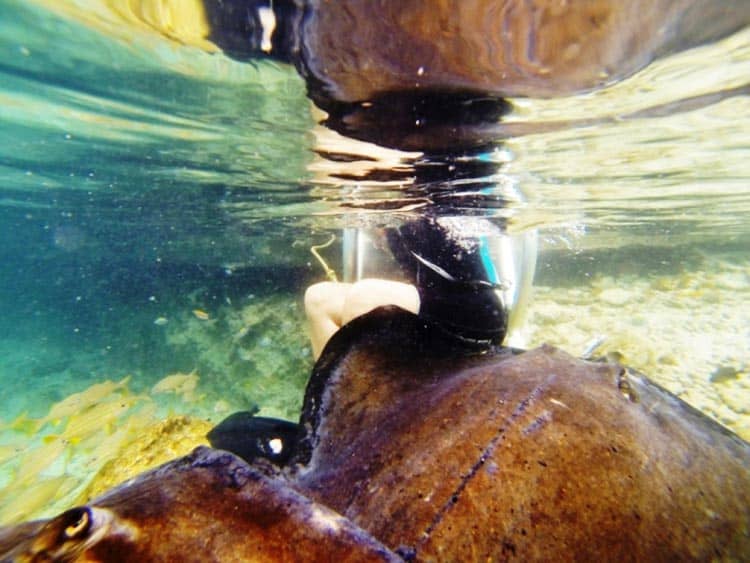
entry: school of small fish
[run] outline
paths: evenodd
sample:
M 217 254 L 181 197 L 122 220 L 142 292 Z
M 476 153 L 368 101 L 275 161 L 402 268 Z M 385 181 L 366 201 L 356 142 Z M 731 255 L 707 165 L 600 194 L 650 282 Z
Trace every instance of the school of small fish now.
M 7 524 L 52 513 L 60 506 L 69 506 L 85 502 L 91 483 L 106 465 L 116 459 L 126 447 L 139 439 L 144 430 L 160 423 L 156 402 L 151 395 L 169 393 L 186 402 L 195 401 L 199 377 L 196 372 L 170 374 L 154 385 L 150 394 L 133 394 L 128 387 L 129 376 L 117 382 L 110 380 L 94 384 L 82 391 L 72 394 L 51 406 L 47 414 L 39 418 L 33 418 L 23 414 L 10 423 L 0 426 L 0 525 Z
M 194 371 L 190 373 L 177 373 L 167 376 L 154 385 L 151 390 L 151 394 L 170 393 L 179 396 L 186 402 L 193 402 L 198 399 L 195 392 L 199 381 L 199 375 Z

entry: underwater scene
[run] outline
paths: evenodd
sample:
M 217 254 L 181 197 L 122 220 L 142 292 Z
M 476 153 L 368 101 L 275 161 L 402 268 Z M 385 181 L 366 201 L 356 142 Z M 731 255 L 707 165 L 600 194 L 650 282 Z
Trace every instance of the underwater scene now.
M 238 410 L 297 422 L 316 354 L 310 342 L 304 304 L 305 290 L 319 281 L 386 277 L 398 268 L 378 237 L 429 212 L 489 242 L 510 314 L 507 345 L 527 349 L 548 343 L 580 358 L 606 358 L 632 367 L 743 438 L 750 441 L 750 138 L 746 123 L 750 110 L 750 27 L 740 25 L 716 39 L 665 53 L 650 63 L 580 94 L 508 97 L 479 108 L 483 120 L 444 123 L 437 117 L 464 111 L 439 96 L 417 102 L 387 99 L 371 114 L 346 113 L 312 93 L 303 73 L 283 57 L 251 56 L 200 27 L 200 2 L 129 2 L 113 0 L 0 0 L 0 272 L 0 525 L 53 515 L 137 474 L 208 443 L 205 435 L 220 421 Z M 407 127 L 416 105 L 429 126 Z

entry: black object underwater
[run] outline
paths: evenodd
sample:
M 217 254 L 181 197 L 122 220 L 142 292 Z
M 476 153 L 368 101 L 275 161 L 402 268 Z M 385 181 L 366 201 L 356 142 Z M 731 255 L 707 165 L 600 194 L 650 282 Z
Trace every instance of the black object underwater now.
M 254 412 L 248 411 L 241 411 L 231 415 L 221 422 L 208 433 L 207 437 L 212 447 L 228 451 L 251 463 L 256 459 L 263 458 L 277 465 L 284 465 L 291 456 L 298 432 L 298 425 L 285 420 L 255 416 Z

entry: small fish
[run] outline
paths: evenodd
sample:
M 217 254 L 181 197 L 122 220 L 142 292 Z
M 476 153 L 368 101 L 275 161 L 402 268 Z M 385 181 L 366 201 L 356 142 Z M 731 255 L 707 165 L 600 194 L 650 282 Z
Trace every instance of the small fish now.
M 210 314 L 205 311 L 201 309 L 194 309 L 192 312 L 195 317 L 200 320 L 209 320 L 210 318 Z
M 112 432 L 102 437 L 101 435 L 92 436 L 90 440 L 81 444 L 81 449 L 85 449 L 87 454 L 85 465 L 99 468 L 108 461 L 115 457 L 125 444 L 128 438 L 128 434 L 131 429 L 131 425 L 126 423 L 122 426 L 117 428 Z M 88 447 L 95 444 L 95 447 Z
M 41 446 L 28 449 L 22 453 L 19 459 L 19 465 L 15 478 L 8 487 L 13 489 L 20 488 L 24 488 L 33 484 L 37 480 L 38 475 L 58 460 L 64 454 L 65 448 L 65 443 L 60 440 L 45 440 Z
M 70 417 L 65 429 L 59 437 L 64 441 L 73 444 L 77 444 L 88 437 L 106 429 L 111 424 L 133 407 L 140 397 L 118 397 L 91 406 L 85 410 Z
M 167 324 L 168 324 L 168 319 L 165 317 L 161 316 L 155 319 L 153 324 L 157 326 L 163 326 Z
M 152 401 L 132 413 L 128 413 L 127 417 L 115 424 L 111 424 L 104 428 L 104 432 L 91 436 L 77 446 L 82 450 L 87 452 L 86 464 L 96 468 L 101 468 L 107 461 L 112 459 L 145 428 L 152 424 L 156 421 L 157 405 Z M 86 501 L 82 498 L 81 502 Z
M 250 463 L 257 458 L 264 458 L 275 464 L 284 465 L 291 457 L 299 432 L 299 425 L 285 420 L 254 416 L 257 411 L 257 407 L 250 411 L 244 411 L 235 413 L 229 416 L 207 434 L 209 441 L 214 448 L 230 451 Z
M 37 432 L 40 426 L 39 420 L 28 416 L 28 411 L 24 411 L 8 425 L 9 429 L 28 435 L 32 435 Z
M 38 421 L 38 428 L 49 422 L 56 422 L 79 412 L 101 401 L 106 397 L 117 391 L 125 389 L 130 378 L 130 375 L 118 382 L 114 382 L 109 380 L 99 383 L 93 385 L 83 391 L 76 393 L 70 395 L 52 406 L 48 414 Z
M 70 491 L 77 484 L 76 480 L 66 475 L 38 480 L 21 489 L 14 497 L 4 499 L 0 512 L 0 524 L 7 524 L 18 521 L 33 514 Z
M 170 393 L 177 395 L 181 395 L 184 399 L 189 401 L 194 399 L 194 393 L 197 387 L 199 380 L 199 375 L 194 371 L 188 374 L 182 373 L 177 373 L 166 376 L 155 384 L 151 390 L 151 394 Z

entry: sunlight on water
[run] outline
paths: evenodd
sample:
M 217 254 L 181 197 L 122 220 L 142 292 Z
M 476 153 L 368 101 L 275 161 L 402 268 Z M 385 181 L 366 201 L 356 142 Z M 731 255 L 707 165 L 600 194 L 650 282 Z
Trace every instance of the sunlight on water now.
M 0 50 L 5 54 L 0 69 L 0 376 L 4 392 L 0 400 L 0 487 L 17 482 L 19 463 L 41 461 L 37 509 L 53 501 L 66 506 L 81 495 L 93 472 L 116 454 L 99 452 L 101 464 L 88 464 L 100 441 L 120 452 L 144 428 L 183 443 L 197 437 L 158 425 L 183 414 L 214 423 L 232 411 L 258 406 L 264 414 L 295 419 L 312 361 L 301 304 L 303 289 L 326 274 L 309 249 L 336 237 L 321 253 L 339 275 L 344 269 L 343 228 L 381 229 L 444 197 L 425 177 L 438 160 L 341 136 L 319 123 L 325 116 L 307 99 L 304 82 L 292 67 L 265 59 L 244 63 L 230 59 L 204 38 L 203 19 L 180 17 L 201 3 L 184 0 L 174 11 L 145 11 L 142 4 L 111 1 L 23 2 L 0 0 Z M 496 148 L 462 162 L 472 173 L 449 184 L 462 198 L 449 199 L 464 214 L 494 219 L 538 244 L 535 286 L 525 322 L 514 328 L 513 343 L 526 347 L 548 341 L 580 356 L 595 342 L 597 353 L 634 366 L 746 438 L 750 437 L 750 159 L 746 119 L 750 112 L 750 29 L 720 41 L 660 60 L 633 76 L 598 92 L 551 100 L 513 99 L 510 113 L 489 128 Z M 129 382 L 75 414 L 46 420 L 52 406 L 103 381 L 123 381 Z M 134 409 L 107 413 L 109 426 L 61 443 L 67 425 L 112 404 L 123 395 Z M 152 413 L 155 385 L 169 375 L 196 376 L 194 393 L 175 393 Z M 26 507 L 0 519 L 37 515 Z M 0 497 L 18 502 L 16 492 L 0 490 Z
M 572 104 L 570 98 L 542 100 L 517 101 L 520 105 L 513 121 L 589 120 L 593 117 L 607 116 L 618 119 L 625 119 L 640 112 L 664 110 L 667 104 L 676 103 L 688 104 L 708 95 L 748 86 L 747 74 L 750 63 L 750 31 L 745 29 L 722 41 L 699 47 L 656 61 L 635 75 L 607 88 L 575 97 Z M 712 61 L 720 61 L 719 65 Z
M 744 96 L 727 100 L 699 111 L 582 129 L 530 136 L 509 141 L 508 145 L 516 157 L 509 169 L 522 177 L 525 191 L 533 202 L 529 206 L 530 214 L 547 213 L 540 217 L 529 217 L 527 223 L 545 224 L 586 222 L 590 227 L 609 229 L 616 227 L 643 237 L 650 237 L 655 230 L 675 230 L 674 243 L 682 243 L 688 239 L 736 236 L 748 236 L 746 216 L 750 209 L 750 195 L 746 188 L 750 152 L 743 127 L 735 116 L 747 114 L 750 109 L 748 98 Z

